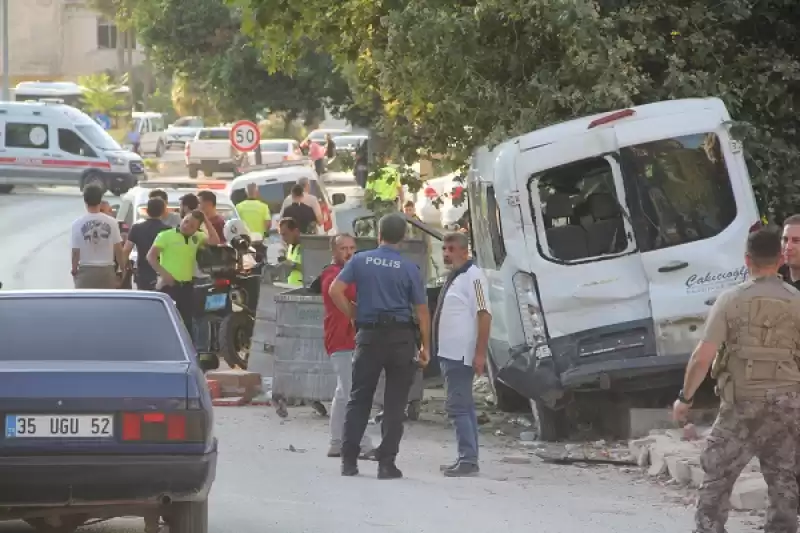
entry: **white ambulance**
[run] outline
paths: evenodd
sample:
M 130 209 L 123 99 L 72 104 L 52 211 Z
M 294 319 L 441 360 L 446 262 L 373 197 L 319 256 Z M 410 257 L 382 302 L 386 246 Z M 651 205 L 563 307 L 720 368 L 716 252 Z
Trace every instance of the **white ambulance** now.
M 101 127 L 92 118 L 73 107 L 59 103 L 37 102 L 0 102 L 0 193 L 8 193 L 17 185 L 42 186 L 74 185 L 81 188 L 90 183 L 99 185 L 117 195 L 121 195 L 146 178 L 143 161 L 139 155 L 125 150 Z

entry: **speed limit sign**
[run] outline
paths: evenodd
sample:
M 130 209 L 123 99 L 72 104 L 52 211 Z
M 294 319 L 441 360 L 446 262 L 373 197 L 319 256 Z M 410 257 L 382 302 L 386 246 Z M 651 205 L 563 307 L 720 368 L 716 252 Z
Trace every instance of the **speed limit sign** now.
M 260 143 L 260 133 L 258 125 L 251 121 L 243 120 L 235 123 L 232 128 L 230 134 L 230 139 L 232 144 L 235 149 L 241 152 L 249 152 L 254 150 Z

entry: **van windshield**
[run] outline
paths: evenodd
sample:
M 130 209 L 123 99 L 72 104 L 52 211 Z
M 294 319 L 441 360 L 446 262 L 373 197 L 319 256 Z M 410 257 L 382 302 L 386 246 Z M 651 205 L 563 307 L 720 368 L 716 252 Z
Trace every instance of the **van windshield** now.
M 84 137 L 87 140 L 95 147 L 102 150 L 110 151 L 122 149 L 118 143 L 104 130 L 97 123 L 93 123 L 89 124 L 77 124 L 75 127 Z

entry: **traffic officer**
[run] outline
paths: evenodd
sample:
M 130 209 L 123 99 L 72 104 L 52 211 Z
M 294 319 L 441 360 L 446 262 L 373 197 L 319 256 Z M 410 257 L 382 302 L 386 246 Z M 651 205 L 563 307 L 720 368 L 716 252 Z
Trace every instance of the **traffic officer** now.
M 365 190 L 367 194 L 365 199 L 373 211 L 379 214 L 398 210 L 398 200 L 402 201 L 403 197 L 403 193 L 400 173 L 396 168 L 388 164 L 384 164 L 377 172 L 375 176 L 367 183 Z
M 777 275 L 781 260 L 781 237 L 770 229 L 759 229 L 748 236 L 745 260 L 750 276 L 749 280 L 720 294 L 709 313 L 703 338 L 694 351 L 687 367 L 683 388 L 673 407 L 675 420 L 684 421 L 696 392 L 711 367 L 721 401 L 720 410 L 700 460 L 706 475 L 699 489 L 695 533 L 719 533 L 725 529 L 731 492 L 737 478 L 754 455 L 759 458 L 762 473 L 769 486 L 769 509 L 766 516 L 765 531 L 777 533 L 795 533 L 797 529 L 798 485 L 795 475 L 798 422 L 800 415 L 800 370 L 797 362 L 800 357 L 800 291 L 782 281 Z
M 357 331 L 350 400 L 347 405 L 342 446 L 342 476 L 353 476 L 358 474 L 357 460 L 360 452 L 360 444 L 367 425 L 376 388 L 382 371 L 385 371 L 384 415 L 382 421 L 382 441 L 377 451 L 379 479 L 402 478 L 402 472 L 396 467 L 395 462 L 403 432 L 403 423 L 410 390 L 416 370 L 417 325 L 413 315 L 415 310 L 421 338 L 419 353 L 419 364 L 426 365 L 429 359 L 430 320 L 424 283 L 418 266 L 401 256 L 398 246 L 405 236 L 407 222 L 402 214 L 394 213 L 382 217 L 379 223 L 379 248 L 357 253 L 344 267 L 329 289 L 329 295 L 336 306 L 355 323 Z M 355 284 L 357 306 L 346 297 L 346 290 L 350 284 Z
M 296 221 L 292 218 L 282 218 L 279 223 L 280 234 L 287 246 L 286 260 L 283 262 L 287 267 L 291 269 L 287 279 L 287 284 L 298 287 L 302 287 L 303 283 L 302 264 L 302 255 L 300 245 L 300 228 Z

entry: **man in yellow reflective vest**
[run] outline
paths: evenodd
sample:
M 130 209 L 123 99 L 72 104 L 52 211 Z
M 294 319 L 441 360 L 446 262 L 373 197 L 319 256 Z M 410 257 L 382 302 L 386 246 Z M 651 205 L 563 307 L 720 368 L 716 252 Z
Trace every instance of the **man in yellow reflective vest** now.
M 378 171 L 376 176 L 368 181 L 365 190 L 367 194 L 366 200 L 368 204 L 372 204 L 371 208 L 376 214 L 378 218 L 385 213 L 398 210 L 398 200 L 403 201 L 403 194 L 400 174 L 396 167 L 386 164 Z
M 293 218 L 282 218 L 279 224 L 280 234 L 287 246 L 286 260 L 285 262 L 291 269 L 287 279 L 289 285 L 300 287 L 303 285 L 302 262 L 302 255 L 299 242 L 300 238 L 300 230 L 299 226 Z

